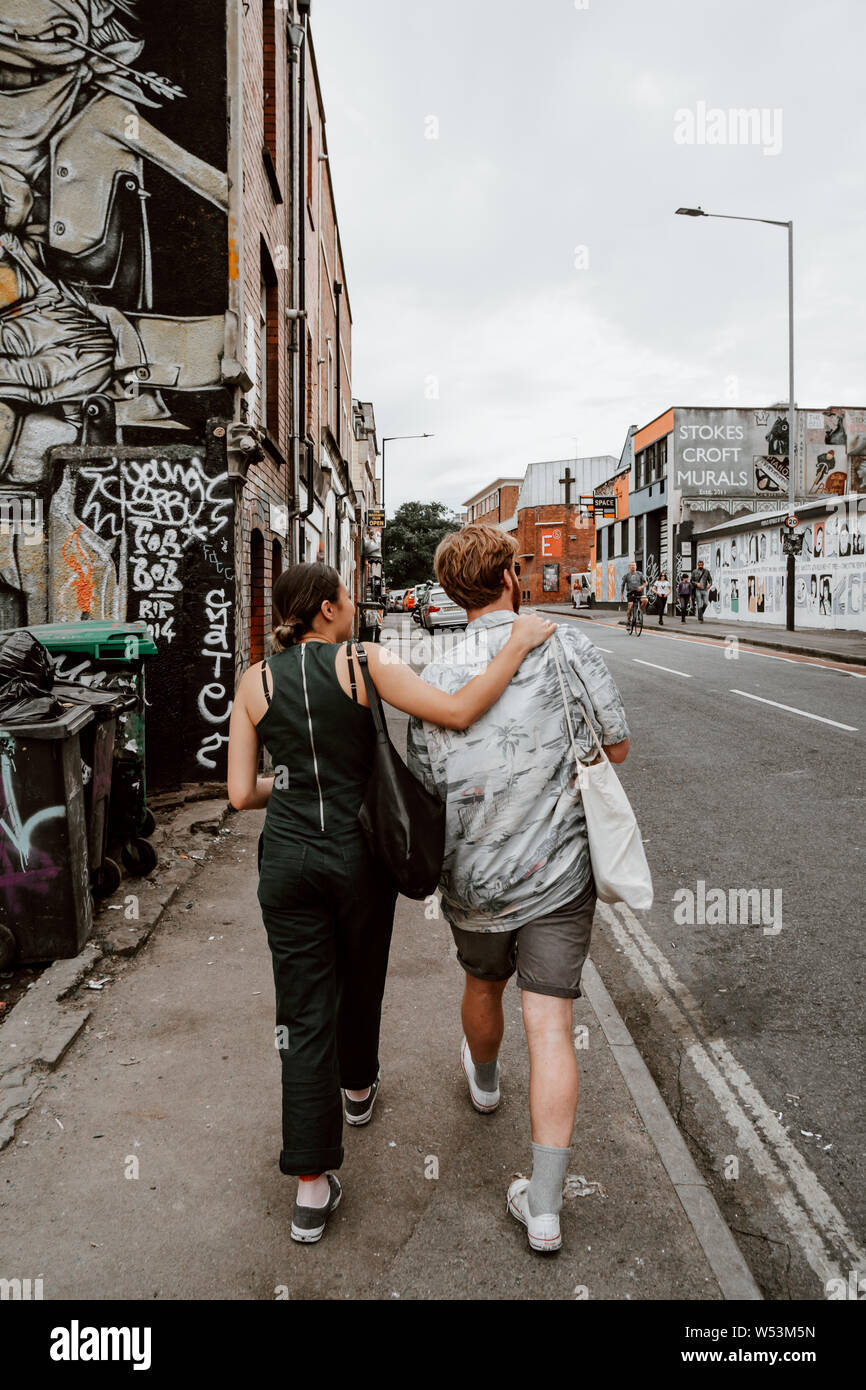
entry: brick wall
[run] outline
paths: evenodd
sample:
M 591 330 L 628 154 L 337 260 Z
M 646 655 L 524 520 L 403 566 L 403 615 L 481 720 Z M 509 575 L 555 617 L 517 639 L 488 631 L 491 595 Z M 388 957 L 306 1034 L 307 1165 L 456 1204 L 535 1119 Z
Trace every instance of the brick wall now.
M 286 32 L 287 11 L 270 0 L 249 0 L 243 20 L 243 174 L 242 207 L 244 256 L 243 267 L 243 364 L 258 386 L 266 376 L 269 405 L 266 422 L 260 415 L 261 392 L 257 388 L 247 396 L 250 422 L 267 430 L 275 451 L 250 467 L 236 519 L 236 566 L 238 589 L 237 666 L 240 671 L 250 663 L 251 647 L 259 648 L 262 627 L 267 635 L 272 625 L 271 601 L 273 540 L 281 542 L 284 567 L 289 558 L 289 540 L 270 529 L 270 504 L 291 508 L 292 378 L 295 358 L 288 348 L 297 329 L 284 317 L 286 309 L 294 306 L 292 222 L 294 158 L 290 92 L 290 69 Z M 262 533 L 262 592 L 253 593 L 251 566 L 254 530 Z M 263 363 L 260 328 L 262 265 L 268 285 L 267 344 Z M 273 188 L 263 150 L 268 147 L 278 187 Z
M 518 513 L 517 541 L 519 562 L 521 566 L 520 584 L 525 603 L 569 602 L 570 594 L 569 573 L 590 570 L 594 537 L 594 523 L 581 518 L 577 507 L 567 509 L 561 504 L 524 509 Z M 543 565 L 559 565 L 558 589 L 545 593 L 543 586 Z

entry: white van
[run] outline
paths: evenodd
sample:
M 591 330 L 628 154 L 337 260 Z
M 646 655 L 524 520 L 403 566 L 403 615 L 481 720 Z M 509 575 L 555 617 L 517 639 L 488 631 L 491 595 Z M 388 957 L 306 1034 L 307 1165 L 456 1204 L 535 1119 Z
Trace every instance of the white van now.
M 592 576 L 590 572 L 582 572 L 571 575 L 571 598 L 572 606 L 576 608 L 583 606 L 591 607 L 595 599 L 592 585 Z

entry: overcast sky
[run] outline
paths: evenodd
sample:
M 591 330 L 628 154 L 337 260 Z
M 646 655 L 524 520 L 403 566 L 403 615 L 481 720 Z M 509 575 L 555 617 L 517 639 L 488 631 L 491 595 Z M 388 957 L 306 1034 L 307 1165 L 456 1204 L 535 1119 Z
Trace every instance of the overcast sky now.
M 311 20 L 326 108 L 327 130 L 353 319 L 353 391 L 374 403 L 379 436 L 432 431 L 436 438 L 388 445 L 387 503 L 433 499 L 455 506 L 497 475 L 520 475 L 531 460 L 620 452 L 629 424 L 643 425 L 670 405 L 765 405 L 787 397 L 787 270 L 785 229 L 674 216 L 677 206 L 795 221 L 796 398 L 801 406 L 866 405 L 864 195 L 866 132 L 860 71 L 866 51 L 866 7 L 857 0 L 724 0 L 593 0 L 582 10 L 571 0 L 315 0 Z M 766 110 L 763 144 L 676 143 L 677 111 L 698 112 L 756 107 Z

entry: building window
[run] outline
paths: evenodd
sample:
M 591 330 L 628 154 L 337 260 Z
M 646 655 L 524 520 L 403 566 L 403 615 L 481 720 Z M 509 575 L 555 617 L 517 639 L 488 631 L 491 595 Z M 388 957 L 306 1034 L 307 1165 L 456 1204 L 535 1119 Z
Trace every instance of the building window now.
M 327 349 L 327 382 L 326 405 L 326 421 L 329 427 L 333 429 L 333 415 L 332 404 L 334 380 L 333 377 L 334 367 L 332 347 L 329 341 Z
M 657 475 L 660 480 L 666 476 L 667 466 L 667 436 L 658 441 L 657 450 Z
M 641 556 L 644 550 L 645 530 L 645 516 L 642 515 L 635 518 L 635 559 L 640 552 Z
M 305 431 L 308 437 L 312 437 L 313 425 L 314 385 L 314 358 L 313 339 L 311 331 L 308 326 L 307 331 L 306 374 L 306 412 Z
M 267 286 L 263 277 L 260 281 L 259 349 L 259 383 L 258 406 L 259 421 L 263 426 L 267 421 L 268 399 L 268 360 L 267 339 L 268 335 L 267 296 Z
M 619 524 L 620 534 L 620 541 L 617 553 L 624 556 L 628 550 L 628 520 L 626 519 Z
M 260 424 L 276 437 L 279 426 L 279 350 L 278 287 L 276 274 L 266 247 L 262 244 L 261 253 L 260 305 L 260 347 L 259 418 Z
M 250 660 L 252 664 L 263 660 L 265 653 L 265 587 L 264 564 L 264 539 L 260 530 L 253 529 L 250 539 Z
M 263 59 L 262 90 L 263 112 L 263 144 L 269 148 L 272 159 L 276 164 L 277 152 L 276 85 L 276 36 L 274 0 L 263 0 L 262 25 Z
M 306 163 L 307 167 L 306 171 L 307 177 L 307 201 L 312 214 L 313 192 L 313 133 L 312 122 L 308 113 L 307 118 L 307 156 Z
M 283 554 L 282 545 L 279 539 L 274 538 L 272 542 L 271 586 L 273 586 L 281 574 L 283 569 Z

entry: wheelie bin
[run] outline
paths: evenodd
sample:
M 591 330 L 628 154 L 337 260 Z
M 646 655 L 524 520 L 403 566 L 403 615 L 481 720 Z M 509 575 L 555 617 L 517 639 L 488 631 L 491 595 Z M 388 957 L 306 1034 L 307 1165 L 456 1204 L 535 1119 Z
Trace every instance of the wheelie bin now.
M 158 861 L 156 851 L 147 838 L 156 826 L 146 800 L 145 747 L 145 664 L 158 651 L 149 628 L 143 622 L 84 620 L 31 626 L 27 629 L 49 650 L 55 663 L 57 681 L 82 683 L 91 687 L 135 696 L 134 706 L 120 714 L 115 738 L 108 832 L 109 848 L 117 847 L 129 874 L 142 877 L 153 871 Z
M 4 725 L 0 717 L 0 966 L 78 956 L 92 930 L 93 918 L 80 739 L 94 719 L 92 710 L 78 704 L 64 709 L 54 717 Z
M 80 705 L 93 710 L 93 721 L 81 734 L 82 771 L 90 862 L 91 886 L 96 897 L 108 896 L 120 885 L 121 873 L 118 864 L 108 853 L 109 816 L 113 777 L 114 751 L 119 715 L 134 709 L 137 697 L 131 693 L 91 687 L 76 683 L 55 682 L 51 692 L 66 706 Z

